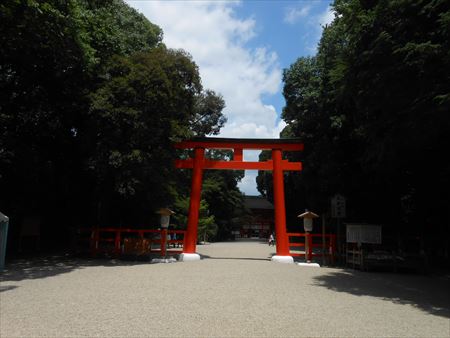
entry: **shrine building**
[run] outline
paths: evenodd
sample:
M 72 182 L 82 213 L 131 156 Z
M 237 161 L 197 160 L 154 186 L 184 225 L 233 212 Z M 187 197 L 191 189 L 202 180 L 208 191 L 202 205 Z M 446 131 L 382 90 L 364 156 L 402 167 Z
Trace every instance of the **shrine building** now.
M 261 196 L 245 196 L 244 200 L 244 204 L 246 208 L 250 213 L 249 220 L 241 226 L 239 234 L 240 238 L 269 238 L 270 233 L 274 231 L 274 208 L 273 204 L 268 201 L 265 197 Z

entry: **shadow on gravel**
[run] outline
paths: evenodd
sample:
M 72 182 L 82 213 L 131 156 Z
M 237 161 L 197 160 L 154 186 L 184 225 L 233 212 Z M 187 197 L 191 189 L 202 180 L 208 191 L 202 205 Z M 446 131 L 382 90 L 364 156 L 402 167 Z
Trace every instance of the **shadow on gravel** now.
M 383 273 L 367 273 L 356 271 L 343 271 L 339 272 L 332 272 L 322 275 L 314 277 L 316 286 L 324 287 L 337 292 L 343 292 L 358 296 L 369 296 L 378 298 L 400 304 L 408 304 L 434 315 L 450 318 L 450 292 L 449 288 L 450 276 L 425 276 Z
M 145 264 L 149 264 L 149 259 L 138 261 L 131 261 L 115 259 L 87 259 L 71 257 L 70 255 L 51 255 L 32 258 L 17 259 L 8 263 L 5 268 L 0 274 L 0 282 L 13 281 L 19 281 L 29 279 L 36 279 L 49 277 L 73 271 L 77 269 L 93 266 L 104 266 L 108 267 L 125 266 L 129 266 Z M 0 291 L 6 291 L 11 289 L 1 289 Z
M 18 287 L 19 286 L 9 285 L 3 285 L 5 286 L 0 286 L 0 292 L 2 292 L 12 290 Z
M 214 257 L 206 255 L 201 255 L 202 259 L 222 260 L 241 260 L 260 261 L 270 261 L 270 258 L 261 258 L 243 257 Z

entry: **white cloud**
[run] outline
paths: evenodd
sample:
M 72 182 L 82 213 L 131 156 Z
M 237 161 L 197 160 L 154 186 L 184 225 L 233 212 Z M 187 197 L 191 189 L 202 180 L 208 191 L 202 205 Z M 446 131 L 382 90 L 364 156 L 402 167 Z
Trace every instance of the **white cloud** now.
M 275 94 L 280 90 L 282 72 L 277 60 L 277 54 L 263 47 L 255 49 L 247 48 L 246 43 L 255 36 L 255 22 L 253 18 L 240 19 L 235 16 L 234 9 L 237 2 L 205 1 L 131 1 L 127 3 L 142 13 L 152 22 L 160 26 L 164 33 L 164 43 L 171 48 L 181 48 L 190 53 L 198 66 L 204 87 L 215 91 L 223 95 L 226 103 L 224 114 L 228 117 L 228 122 L 221 132 L 220 137 L 253 138 L 278 138 L 283 122 L 278 122 L 278 115 L 273 106 L 265 105 L 262 99 L 262 95 Z M 256 192 L 255 175 L 248 175 L 242 181 L 239 188 L 248 194 Z
M 308 5 L 307 6 L 297 7 L 290 7 L 285 9 L 284 23 L 285 22 L 289 24 L 293 24 L 297 23 L 300 19 L 308 16 L 310 12 L 312 6 Z
M 318 21 L 321 26 L 329 25 L 334 19 L 335 17 L 335 12 L 333 11 L 331 6 L 328 6 L 326 10 L 318 16 Z
M 256 196 L 260 195 L 260 194 L 256 187 L 256 177 L 258 173 L 258 171 L 254 170 L 246 170 L 245 172 L 245 176 L 241 181 L 239 184 L 239 189 L 243 192 L 248 196 Z
M 314 26 L 318 28 L 326 25 L 331 23 L 334 19 L 334 12 L 329 4 L 324 12 L 317 13 L 318 6 L 322 3 L 318 2 L 315 3 L 306 5 L 303 3 L 298 3 L 296 7 L 285 7 L 284 10 L 285 11 L 284 22 L 292 25 L 297 23 L 304 18 L 303 23 L 305 23 L 309 26 Z
M 302 24 L 306 30 L 302 37 L 306 50 L 312 55 L 317 53 L 318 42 L 322 36 L 323 27 L 332 23 L 335 17 L 335 13 L 329 4 L 324 11 L 320 9 L 321 3 L 319 2 L 313 2 L 306 6 L 302 3 L 298 3 L 296 7 L 285 7 L 285 13 L 284 22 L 288 24 L 293 25 L 297 23 L 302 19 Z

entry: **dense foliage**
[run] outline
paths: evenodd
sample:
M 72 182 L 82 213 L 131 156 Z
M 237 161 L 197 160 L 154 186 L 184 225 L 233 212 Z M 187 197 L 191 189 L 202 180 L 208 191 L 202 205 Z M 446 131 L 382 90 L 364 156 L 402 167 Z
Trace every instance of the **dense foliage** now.
M 450 203 L 450 171 L 447 146 L 450 142 L 450 5 L 448 1 L 414 0 L 378 1 L 336 0 L 333 6 L 335 13 L 335 20 L 324 29 L 317 53 L 314 57 L 301 57 L 284 72 L 284 94 L 286 102 L 282 117 L 288 125 L 281 135 L 285 137 L 301 137 L 305 144 L 305 151 L 301 158 L 305 169 L 301 175 L 289 174 L 286 179 L 287 201 L 291 216 L 306 207 L 322 213 L 330 212 L 330 197 L 339 192 L 347 197 L 347 221 L 372 222 L 385 225 L 384 229 L 394 237 L 418 236 L 431 248 L 433 241 L 437 241 L 434 249 L 448 252 L 449 216 L 447 210 Z M 270 179 L 261 174 L 258 180 L 260 191 L 270 195 Z
M 70 227 L 109 226 L 157 226 L 156 209 L 189 197 L 189 171 L 176 172 L 172 160 L 177 156 L 172 143 L 188 137 L 217 134 L 226 121 L 222 113 L 225 104 L 221 96 L 210 90 L 203 90 L 197 66 L 185 51 L 167 49 L 162 42 L 162 30 L 120 0 L 93 1 L 83 0 L 5 0 L 0 5 L 0 144 L 0 210 L 11 217 L 11 237 L 17 237 L 22 219 L 31 216 L 41 219 L 44 247 L 67 243 Z M 210 204 L 210 229 L 227 221 L 227 216 L 212 213 L 217 198 L 205 188 L 205 203 Z M 233 176 L 229 182 L 216 189 L 232 189 L 232 195 L 224 201 L 225 207 L 234 205 L 238 176 Z M 218 174 L 217 183 L 228 180 L 230 176 Z

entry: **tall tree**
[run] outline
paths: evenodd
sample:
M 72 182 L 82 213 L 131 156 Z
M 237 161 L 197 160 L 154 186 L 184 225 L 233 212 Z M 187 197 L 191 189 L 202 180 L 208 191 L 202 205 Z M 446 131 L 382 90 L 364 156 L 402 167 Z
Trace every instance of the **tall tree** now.
M 92 104 L 90 114 L 90 130 L 88 134 L 94 137 L 88 141 L 88 146 L 95 145 L 95 149 L 89 160 L 89 166 L 95 173 L 97 185 L 98 202 L 104 205 L 111 196 L 124 197 L 118 199 L 122 205 L 126 205 L 125 200 L 129 198 L 145 201 L 148 206 L 141 211 L 143 218 L 158 204 L 162 206 L 170 202 L 170 192 L 165 186 L 171 181 L 173 173 L 172 164 L 175 154 L 172 143 L 191 134 L 189 122 L 194 112 L 193 108 L 196 96 L 201 92 L 200 80 L 197 68 L 188 55 L 182 51 L 171 50 L 161 46 L 148 52 L 139 53 L 129 57 L 116 57 L 112 59 L 105 75 L 109 80 L 92 95 Z M 111 222 L 112 213 L 110 208 L 106 208 L 109 216 L 105 221 Z M 121 208 L 115 208 L 118 213 Z M 129 213 L 126 213 L 130 223 Z
M 288 200 L 292 200 L 299 190 L 305 206 L 321 211 L 328 211 L 329 199 L 334 193 L 341 192 L 348 197 L 348 220 L 378 222 L 388 225 L 387 229 L 401 233 L 412 232 L 420 235 L 435 230 L 440 234 L 448 235 L 448 215 L 439 211 L 449 204 L 449 165 L 445 155 L 450 133 L 450 79 L 449 30 L 450 6 L 448 1 L 406 0 L 372 2 L 352 0 L 336 0 L 334 4 L 335 20 L 324 29 L 317 55 L 312 58 L 301 58 L 284 72 L 286 106 L 282 113 L 287 125 L 282 135 L 301 137 L 306 145 L 302 158 L 305 169 L 298 179 L 289 174 L 293 181 L 287 185 Z
M 196 135 L 217 134 L 226 121 L 222 113 L 225 104 L 221 96 L 210 90 L 203 91 L 197 67 L 187 53 L 168 49 L 161 43 L 162 30 L 120 0 L 93 1 L 79 0 L 60 1 L 56 0 L 7 0 L 0 4 L 0 149 L 0 207 L 11 217 L 12 232 L 17 234 L 21 219 L 30 214 L 42 218 L 48 244 L 63 243 L 69 226 L 120 225 L 132 226 L 153 224 L 156 217 L 152 212 L 159 207 L 169 205 L 180 196 L 188 196 L 187 188 L 178 183 L 188 180 L 187 173 L 174 170 L 172 162 L 176 154 L 172 146 L 173 142 Z
M 75 223 L 88 225 L 95 220 L 95 212 L 91 212 L 88 204 L 93 179 L 85 169 L 91 148 L 88 144 L 90 137 L 87 133 L 91 98 L 88 94 L 109 79 L 100 77 L 112 54 L 127 55 L 140 50 L 149 50 L 161 42 L 162 31 L 120 0 L 101 1 L 89 1 L 75 0 L 63 1 L 7 0 L 0 4 L 0 113 L 0 202 L 3 212 L 11 215 L 12 235 L 17 234 L 21 218 L 29 214 L 39 215 L 45 224 L 44 234 L 54 234 L 63 238 L 68 225 Z
M 191 125 L 191 129 L 196 136 L 217 135 L 225 124 L 227 119 L 222 112 L 225 107 L 225 102 L 222 97 L 211 90 L 207 90 L 197 95 L 196 98 L 194 108 L 194 114 L 190 124 Z

